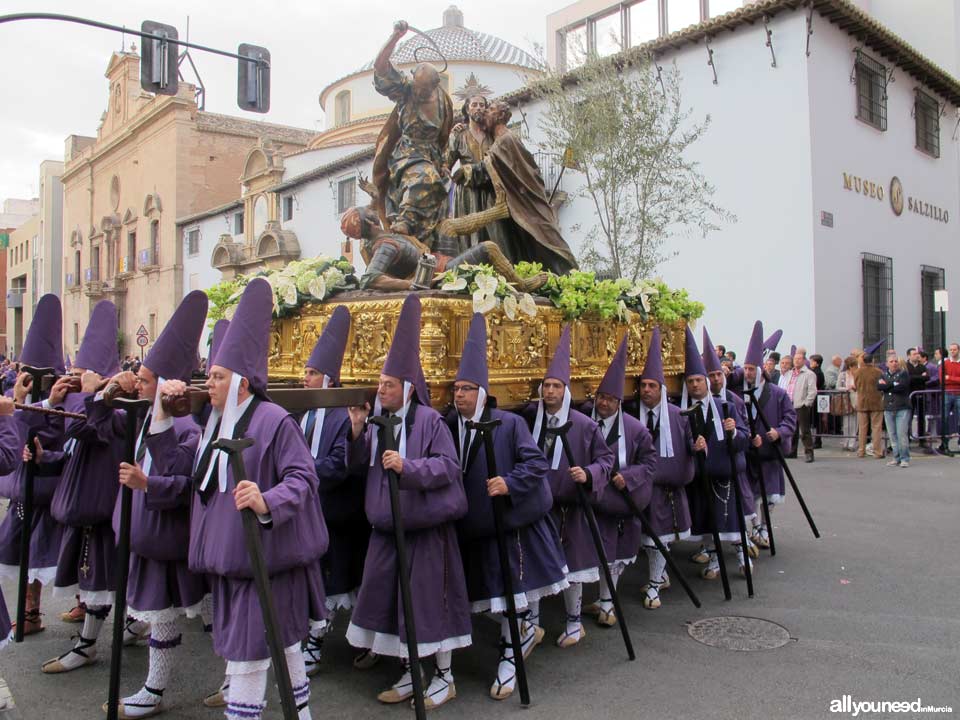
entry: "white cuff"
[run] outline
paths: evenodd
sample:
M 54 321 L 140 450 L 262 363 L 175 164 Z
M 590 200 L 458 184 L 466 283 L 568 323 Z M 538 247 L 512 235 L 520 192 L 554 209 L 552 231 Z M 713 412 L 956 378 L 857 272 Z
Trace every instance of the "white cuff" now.
M 162 433 L 174 426 L 173 418 L 167 417 L 162 419 L 153 417 L 151 421 L 151 424 L 148 430 L 148 435 L 156 435 Z
M 262 515 L 257 512 L 257 518 L 261 525 L 267 526 L 272 524 L 272 515 L 269 511 L 268 513 Z

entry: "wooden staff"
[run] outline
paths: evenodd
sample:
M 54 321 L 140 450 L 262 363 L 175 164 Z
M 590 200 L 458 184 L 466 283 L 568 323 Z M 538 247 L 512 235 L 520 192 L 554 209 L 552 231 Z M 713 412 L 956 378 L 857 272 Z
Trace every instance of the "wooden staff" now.
M 14 402 L 14 407 L 20 410 L 48 415 L 68 419 L 86 420 L 86 415 L 52 408 L 46 408 L 40 405 L 34 405 Z M 31 399 L 32 402 L 36 402 Z
M 734 431 L 724 430 L 724 439 L 729 461 L 731 475 L 729 480 L 733 484 L 735 500 L 735 507 L 737 514 L 737 521 L 741 542 L 741 550 L 744 562 L 744 572 L 747 584 L 748 596 L 752 598 L 754 594 L 751 563 L 748 551 L 742 492 L 739 483 L 739 478 L 736 465 L 736 455 L 733 443 Z M 729 404 L 723 398 L 722 405 L 722 412 L 724 420 L 730 419 Z

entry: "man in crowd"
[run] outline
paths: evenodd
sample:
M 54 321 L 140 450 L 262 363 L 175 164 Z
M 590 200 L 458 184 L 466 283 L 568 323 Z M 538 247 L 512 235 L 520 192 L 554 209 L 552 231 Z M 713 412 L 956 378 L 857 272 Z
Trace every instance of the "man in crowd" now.
M 957 432 L 960 427 L 960 345 L 951 342 L 948 349 L 948 357 L 943 360 L 941 370 L 943 377 L 945 393 L 946 412 L 948 416 L 948 424 L 947 431 Z
M 763 367 L 771 383 L 779 385 L 781 374 L 779 367 L 781 359 L 779 352 L 770 352 L 764 361 Z
M 434 656 L 434 671 L 423 700 L 427 709 L 438 707 L 456 697 L 452 665 L 452 650 L 471 645 L 470 606 L 454 523 L 468 510 L 455 444 L 441 416 L 431 406 L 420 363 L 421 306 L 417 294 L 409 294 L 404 302 L 392 343 L 381 372 L 374 414 L 401 418 L 395 430 L 398 450 L 384 450 L 385 429 L 378 432 L 375 424 L 366 424 L 367 409 L 350 407 L 351 433 L 348 439 L 348 465 L 359 470 L 366 467 L 365 511 L 372 530 L 360 588 L 346 636 L 352 646 L 401 659 L 402 675 L 390 688 L 377 695 L 381 703 L 402 703 L 413 696 L 413 685 L 398 589 L 397 548 L 391 510 L 388 472 L 396 473 L 407 541 L 408 565 L 419 657 Z
M 858 457 L 865 457 L 867 444 L 867 435 L 870 431 L 872 447 L 875 457 L 880 459 L 884 459 L 884 444 L 882 432 L 883 424 L 883 397 L 877 386 L 882 374 L 880 370 L 874 366 L 872 353 L 865 353 L 861 360 L 861 366 L 857 371 L 855 377 L 855 388 L 857 395 L 857 407 L 859 432 Z
M 506 611 L 507 607 L 494 518 L 494 501 L 498 497 L 504 498 L 503 517 L 509 569 L 518 614 L 523 658 L 527 657 L 542 640 L 545 631 L 529 619 L 531 615 L 539 617 L 540 600 L 567 588 L 567 569 L 558 533 L 550 515 L 552 500 L 547 475 L 549 467 L 522 417 L 496 409 L 494 398 L 489 397 L 486 321 L 478 312 L 472 319 L 453 388 L 455 409 L 446 419 L 457 448 L 469 510 L 456 524 L 472 613 L 496 613 L 500 622 L 500 654 L 495 681 L 488 692 L 494 700 L 505 700 L 515 691 L 516 667 Z M 486 440 L 467 424 L 471 422 L 499 422 Z M 492 442 L 497 474 L 488 468 L 485 442 Z
M 586 636 L 581 620 L 582 600 L 582 583 L 599 582 L 599 561 L 583 509 L 579 503 L 575 484 L 581 484 L 592 501 L 598 501 L 609 480 L 614 461 L 614 456 L 595 422 L 571 407 L 572 397 L 570 390 L 570 324 L 564 328 L 541 386 L 541 397 L 537 404 L 528 407 L 524 413 L 535 440 L 543 451 L 550 466 L 548 475 L 553 497 L 553 519 L 558 528 L 568 567 L 567 579 L 569 586 L 564 592 L 567 625 L 556 641 L 560 648 L 572 647 Z M 575 464 L 572 468 L 567 461 L 561 438 L 546 430 L 564 426 L 569 421 L 572 425 L 565 436 Z
M 660 329 L 656 326 L 652 332 L 647 358 L 640 381 L 640 419 L 652 436 L 653 446 L 658 458 L 654 473 L 651 499 L 645 513 L 653 531 L 666 546 L 689 537 L 691 524 L 689 505 L 685 488 L 694 478 L 693 441 L 688 420 L 681 415 L 678 407 L 668 402 L 663 368 Z M 645 608 L 653 610 L 661 607 L 660 593 L 670 586 L 665 557 L 657 548 L 652 538 L 644 535 L 641 542 L 648 558 L 648 581 L 643 587 L 643 603 Z
M 794 408 L 797 414 L 798 426 L 798 433 L 803 443 L 805 454 L 805 461 L 809 463 L 814 462 L 814 454 L 813 439 L 811 430 L 815 417 L 815 406 L 817 394 L 817 377 L 806 365 L 806 353 L 802 348 L 798 348 L 793 358 L 792 369 L 786 372 L 782 371 L 780 382 L 780 387 L 784 389 L 792 400 Z M 795 435 L 793 452 L 789 457 L 796 457 L 796 437 Z
M 927 448 L 926 433 L 926 399 L 921 391 L 925 390 L 930 379 L 930 373 L 917 348 L 909 348 L 907 355 L 908 360 L 906 369 L 909 377 L 909 393 L 920 393 L 914 397 L 911 406 L 911 411 L 916 420 L 916 436 L 919 440 L 920 448 Z
M 832 390 L 836 389 L 837 381 L 840 371 L 842 368 L 843 360 L 840 355 L 835 355 L 831 359 L 831 363 L 823 371 L 825 379 L 824 387 L 828 390 Z

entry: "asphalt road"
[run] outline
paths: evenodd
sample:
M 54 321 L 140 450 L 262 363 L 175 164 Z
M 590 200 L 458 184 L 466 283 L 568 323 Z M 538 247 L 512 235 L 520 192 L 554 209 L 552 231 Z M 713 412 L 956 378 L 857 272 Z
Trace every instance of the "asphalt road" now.
M 778 556 L 763 555 L 755 567 L 756 597 L 748 600 L 744 580 L 733 580 L 734 599 L 724 602 L 719 583 L 691 579 L 704 604 L 699 611 L 690 604 L 677 584 L 663 594 L 663 609 L 643 610 L 639 590 L 646 577 L 646 562 L 629 570 L 620 586 L 638 658 L 628 663 L 619 632 L 588 624 L 588 638 L 572 649 L 560 650 L 552 643 L 564 624 L 560 598 L 544 601 L 544 620 L 549 636 L 528 662 L 534 705 L 524 712 L 516 697 L 501 704 L 486 697 L 497 659 L 495 624 L 484 618 L 474 620 L 474 646 L 453 655 L 458 698 L 433 714 L 457 719 L 505 717 L 544 718 L 796 719 L 843 716 L 830 712 L 831 701 L 850 695 L 855 700 L 915 701 L 960 709 L 960 622 L 957 618 L 960 581 L 960 525 L 957 521 L 960 459 L 916 457 L 910 469 L 887 468 L 885 462 L 824 450 L 813 465 L 790 461 L 823 537 L 815 541 L 793 496 L 775 517 Z M 78 627 L 60 622 L 57 615 L 71 604 L 44 591 L 45 632 L 0 652 L 0 675 L 10 687 L 16 707 L 0 715 L 0 720 L 59 720 L 100 717 L 107 690 L 110 625 L 101 634 L 101 659 L 96 665 L 54 677 L 39 672 L 40 663 L 67 650 Z M 341 615 L 325 646 L 326 669 L 312 681 L 312 717 L 361 718 L 412 717 L 409 708 L 379 706 L 374 695 L 394 681 L 398 666 L 388 661 L 362 673 L 349 664 L 354 652 L 342 638 L 347 619 Z M 219 685 L 223 668 L 197 621 L 187 623 L 167 699 L 170 718 L 203 719 L 222 717 L 219 711 L 203 708 L 199 699 Z M 784 626 L 792 639 L 780 649 L 752 652 L 724 650 L 700 644 L 688 635 L 688 623 L 726 614 L 762 618 Z M 145 679 L 148 650 L 138 647 L 125 653 L 123 688 L 134 692 Z M 269 691 L 266 718 L 280 718 L 278 699 Z M 13 613 L 14 584 L 5 581 L 2 588 Z M 686 558 L 693 546 L 680 545 L 676 558 Z M 697 567 L 680 560 L 694 579 Z M 584 600 L 592 600 L 596 590 L 587 588 Z

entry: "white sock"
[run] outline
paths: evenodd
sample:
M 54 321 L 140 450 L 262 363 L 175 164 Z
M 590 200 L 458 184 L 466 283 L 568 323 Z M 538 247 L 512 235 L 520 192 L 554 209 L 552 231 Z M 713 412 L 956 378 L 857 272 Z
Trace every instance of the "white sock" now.
M 298 710 L 298 720 L 312 720 L 309 707 L 310 688 L 305 666 L 304 656 L 298 643 L 285 649 L 285 656 L 293 690 L 294 700 Z
M 409 661 L 406 659 L 401 659 L 402 676 L 393 684 L 392 688 L 403 694 L 412 690 L 412 675 Z
M 108 604 L 103 606 L 87 606 L 81 637 L 77 642 L 77 646 L 81 646 L 81 640 L 85 639 L 93 642 L 97 642 L 102 627 L 111 608 Z
M 563 592 L 566 615 L 566 632 L 571 635 L 578 634 L 581 623 L 582 583 L 572 583 Z
M 599 581 L 599 591 L 598 606 L 605 612 L 612 612 L 614 607 L 612 600 L 612 593 L 607 584 L 605 575 L 601 573 Z M 622 570 L 617 566 L 611 566 L 610 570 L 613 589 L 616 589 Z
M 319 666 L 321 662 L 323 641 L 326 635 L 332 627 L 332 623 L 328 622 L 317 629 L 311 629 L 305 642 L 303 648 L 303 660 L 308 673 Z
M 230 687 L 228 704 L 224 716 L 229 720 L 260 720 L 262 712 L 266 704 L 264 699 L 266 690 L 267 678 L 267 669 L 248 673 L 230 676 Z
M 436 671 L 425 693 L 426 697 L 432 700 L 435 704 L 439 704 L 445 701 L 449 694 L 449 688 L 453 683 L 454 680 L 452 672 L 452 651 L 438 652 L 435 656 L 435 667 Z
M 181 642 L 181 636 L 174 621 L 166 623 L 154 623 L 151 629 L 151 636 L 149 642 L 149 668 L 145 686 L 153 690 L 158 690 L 162 693 L 167 687 L 173 665 L 173 656 L 175 649 Z
M 532 601 L 528 601 L 528 614 L 526 620 L 529 623 L 537 627 L 540 627 L 540 599 Z
M 124 637 L 125 643 L 134 643 L 140 641 L 142 637 L 150 628 L 150 624 L 145 622 L 128 618 L 125 628 Z
M 665 577 L 666 559 L 660 551 L 655 548 L 646 548 L 648 560 L 648 568 L 649 582 L 662 583 Z

